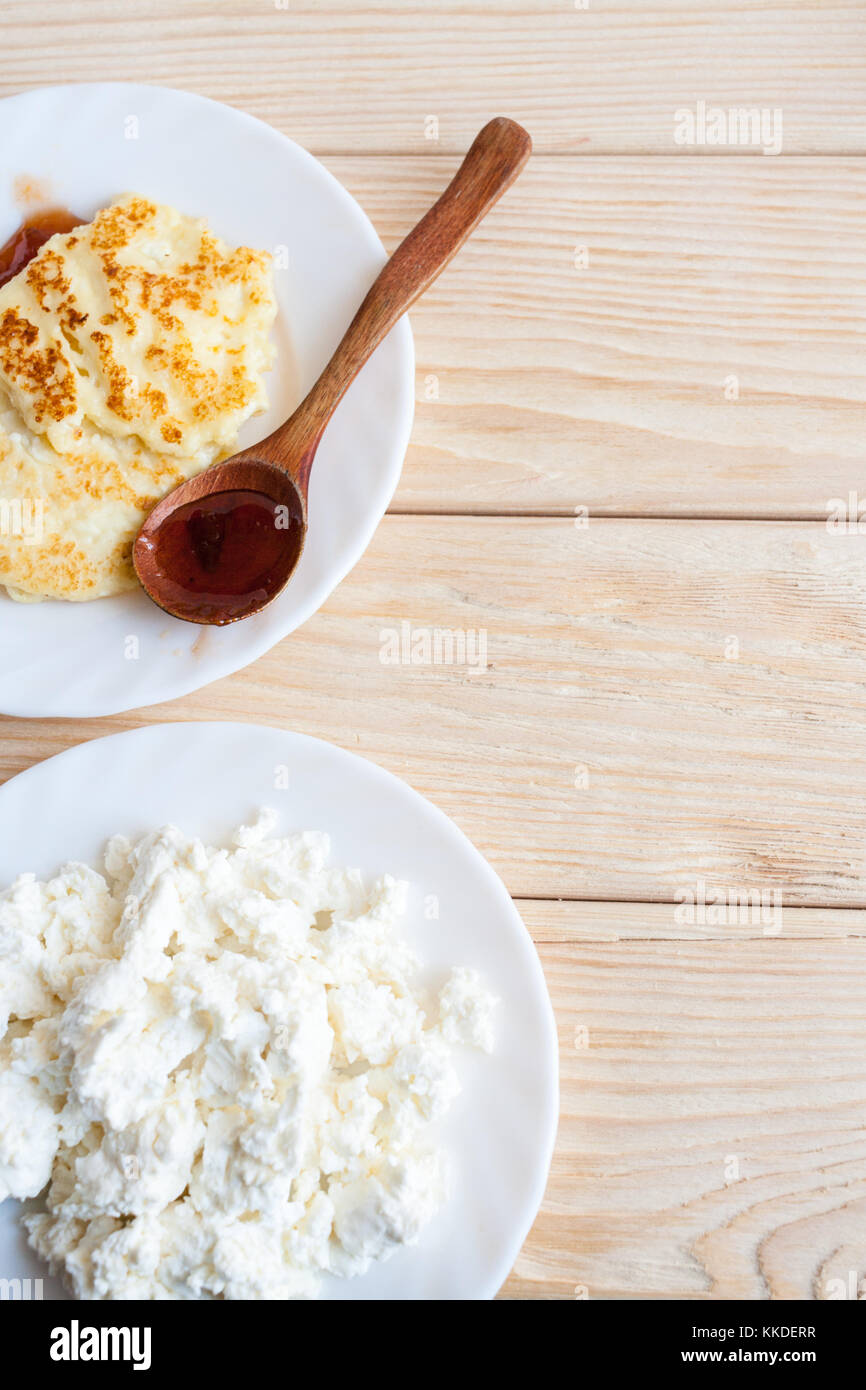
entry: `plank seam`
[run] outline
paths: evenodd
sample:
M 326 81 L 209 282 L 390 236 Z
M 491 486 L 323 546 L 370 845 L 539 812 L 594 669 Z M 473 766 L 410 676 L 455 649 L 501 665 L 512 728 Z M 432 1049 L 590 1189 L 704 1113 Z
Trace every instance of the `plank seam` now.
M 618 905 L 652 907 L 669 906 L 678 906 L 675 898 L 655 898 L 603 897 L 595 896 L 590 898 L 565 894 L 523 894 L 513 893 L 510 895 L 515 903 L 581 903 L 589 906 L 596 905 L 605 907 Z M 866 911 L 866 902 L 845 903 L 835 902 L 822 902 L 818 903 L 790 903 L 788 911 L 807 912 L 819 911 L 860 912 Z
M 589 510 L 589 520 L 646 521 L 678 521 L 682 522 L 707 521 L 737 524 L 788 523 L 797 525 L 808 524 L 826 526 L 827 517 L 815 515 L 778 516 L 770 514 L 760 516 L 710 513 L 654 512 L 639 513 L 601 510 Z M 527 520 L 548 519 L 563 519 L 574 520 L 574 510 L 518 511 L 487 510 L 481 511 L 406 509 L 396 506 L 388 509 L 387 515 L 399 517 L 430 517 L 438 519 L 465 518 L 476 520 L 487 519 Z

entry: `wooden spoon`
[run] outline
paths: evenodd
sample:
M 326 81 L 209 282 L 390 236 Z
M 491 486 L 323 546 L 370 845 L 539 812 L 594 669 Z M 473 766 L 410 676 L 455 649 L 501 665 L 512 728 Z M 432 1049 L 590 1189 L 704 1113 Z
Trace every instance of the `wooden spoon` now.
M 306 535 L 309 476 L 322 435 L 344 393 L 378 345 L 415 300 L 426 290 L 521 171 L 532 149 L 529 134 L 514 121 L 499 116 L 481 130 L 448 188 L 396 250 L 373 284 L 325 370 L 291 417 L 265 440 L 183 483 L 157 504 L 142 527 L 133 547 L 133 562 L 142 585 L 154 602 L 173 616 L 196 623 L 222 625 L 259 612 L 282 590 L 298 563 Z

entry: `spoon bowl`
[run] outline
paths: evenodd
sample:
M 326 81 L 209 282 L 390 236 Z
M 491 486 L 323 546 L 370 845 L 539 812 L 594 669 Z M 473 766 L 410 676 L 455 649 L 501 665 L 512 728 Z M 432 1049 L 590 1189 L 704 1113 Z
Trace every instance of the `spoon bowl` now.
M 197 623 L 223 625 L 251 616 L 269 604 L 287 584 L 299 562 L 307 534 L 306 500 L 287 471 L 265 460 L 236 456 L 229 464 L 208 469 L 175 489 L 152 510 L 136 539 L 132 558 L 140 581 L 154 602 L 172 616 Z
M 176 618 L 203 624 L 224 625 L 253 615 L 272 601 L 289 581 L 301 556 L 307 532 L 309 477 L 322 435 L 345 392 L 371 354 L 415 300 L 428 288 L 523 168 L 532 149 L 529 135 L 518 123 L 500 116 L 483 127 L 444 193 L 399 246 L 372 285 L 326 368 L 291 417 L 260 444 L 208 469 L 174 489 L 150 512 L 133 545 L 133 564 L 144 589 L 158 606 Z

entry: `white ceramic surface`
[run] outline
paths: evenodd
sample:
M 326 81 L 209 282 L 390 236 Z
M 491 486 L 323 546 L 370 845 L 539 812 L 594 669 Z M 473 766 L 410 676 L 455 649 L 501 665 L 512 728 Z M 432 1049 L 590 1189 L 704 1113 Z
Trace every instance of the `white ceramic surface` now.
M 324 742 L 273 728 L 229 723 L 186 723 L 154 726 L 87 742 L 40 764 L 0 787 L 0 889 L 25 870 L 45 877 L 70 858 L 101 866 L 100 851 L 111 833 L 137 834 L 169 821 L 218 845 L 232 828 L 268 804 L 280 812 L 280 830 L 325 829 L 332 838 L 332 862 L 405 878 L 412 884 L 406 930 L 433 984 L 457 963 L 478 968 L 499 999 L 496 1049 L 490 1057 L 462 1050 L 458 1062 L 464 1090 L 442 1127 L 441 1140 L 451 1157 L 453 1195 L 418 1243 L 354 1281 L 327 1280 L 323 1296 L 334 1299 L 484 1299 L 493 1297 L 508 1274 L 541 1202 L 555 1136 L 558 1112 L 558 1056 L 555 1023 L 535 946 L 499 878 L 449 818 L 402 782 L 370 762 Z M 17 1203 L 0 1206 L 0 1278 L 46 1277 L 46 1271 L 26 1247 L 17 1223 Z M 61 1296 L 54 1281 L 45 1283 L 45 1297 Z M 427 904 L 437 898 L 439 918 L 430 920 Z
M 0 243 L 15 230 L 27 209 L 21 206 L 21 181 L 39 185 L 42 205 L 62 205 L 86 217 L 123 192 L 134 191 L 207 219 L 215 232 L 232 244 L 247 244 L 276 253 L 275 279 L 280 311 L 277 329 L 278 359 L 268 379 L 271 410 L 246 424 L 239 447 L 254 444 L 284 419 L 321 371 L 386 256 L 366 215 L 323 166 L 284 135 L 241 112 L 188 93 L 134 84 L 84 84 L 43 89 L 0 101 Z M 182 696 L 252 662 L 312 615 L 362 555 L 397 486 L 414 413 L 414 358 L 410 327 L 405 317 L 367 365 L 342 402 L 319 450 L 310 490 L 310 533 L 300 565 L 285 592 L 264 613 L 221 630 L 183 623 L 165 616 L 140 592 L 85 604 L 51 602 L 19 606 L 0 593 L 0 712 L 25 716 L 93 716 L 115 713 Z

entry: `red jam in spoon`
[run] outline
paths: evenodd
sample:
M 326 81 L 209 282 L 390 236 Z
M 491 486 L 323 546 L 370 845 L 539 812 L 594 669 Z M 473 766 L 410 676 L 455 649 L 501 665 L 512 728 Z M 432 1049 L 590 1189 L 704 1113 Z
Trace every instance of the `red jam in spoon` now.
M 178 508 L 159 527 L 154 538 L 143 541 L 153 552 L 162 592 L 180 615 L 201 615 L 210 610 L 224 613 L 223 622 L 232 622 L 254 611 L 278 592 L 295 563 L 303 543 L 304 531 L 299 503 L 296 513 L 259 492 L 237 490 L 211 494 Z

